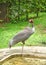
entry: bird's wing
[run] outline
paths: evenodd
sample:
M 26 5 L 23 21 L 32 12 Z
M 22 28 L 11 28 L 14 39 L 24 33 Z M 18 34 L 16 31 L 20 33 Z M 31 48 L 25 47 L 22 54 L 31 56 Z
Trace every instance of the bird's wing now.
M 24 37 L 25 37 L 27 31 L 26 30 L 22 30 L 22 31 L 18 33 L 18 34 L 13 37 L 13 39 L 18 40 L 19 38 L 19 40 L 23 38 Z

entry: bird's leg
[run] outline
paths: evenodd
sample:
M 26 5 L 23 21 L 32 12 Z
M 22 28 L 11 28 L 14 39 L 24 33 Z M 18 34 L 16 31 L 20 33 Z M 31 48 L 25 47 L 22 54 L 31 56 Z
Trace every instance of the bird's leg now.
M 23 43 L 22 48 L 22 57 L 23 55 L 23 50 L 25 42 L 21 42 Z

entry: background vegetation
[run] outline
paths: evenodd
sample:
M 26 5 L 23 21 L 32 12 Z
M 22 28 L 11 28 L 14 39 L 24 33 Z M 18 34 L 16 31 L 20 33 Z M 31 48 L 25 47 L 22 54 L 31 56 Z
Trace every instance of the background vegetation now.
M 45 11 L 46 13 L 46 0 L 0 0 L 0 3 L 7 3 L 8 6 L 7 11 L 8 9 L 8 14 L 7 15 L 10 19 L 10 21 L 15 23 L 16 21 L 21 20 L 19 21 L 23 20 L 27 20 L 32 17 L 30 16 L 29 18 L 29 13 L 30 15 L 33 11 L 36 15 L 37 18 L 39 13 L 39 12 L 43 11 L 41 12 Z
M 17 34 L 17 32 L 21 31 L 23 29 L 27 26 L 28 26 L 28 19 L 33 18 L 34 22 L 34 25 L 36 29 L 36 32 L 27 40 L 25 45 L 29 45 L 28 46 L 32 45 L 45 46 L 46 46 L 46 0 L 0 0 L 0 3 L 3 3 L 1 2 L 5 3 L 9 3 L 8 6 L 7 11 L 8 9 L 8 14 L 7 14 L 9 18 L 10 18 L 9 23 L 0 23 L 0 48 L 3 48 L 8 47 L 9 40 L 15 35 Z M 16 45 L 14 46 L 18 46 L 22 45 L 21 42 Z

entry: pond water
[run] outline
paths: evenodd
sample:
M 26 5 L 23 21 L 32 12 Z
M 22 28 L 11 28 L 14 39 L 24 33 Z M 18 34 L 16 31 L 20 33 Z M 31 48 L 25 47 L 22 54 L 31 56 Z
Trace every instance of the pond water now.
M 13 56 L 9 58 L 4 61 L 1 65 L 46 65 L 46 59 L 35 58 L 34 56 L 34 58 L 30 56 Z

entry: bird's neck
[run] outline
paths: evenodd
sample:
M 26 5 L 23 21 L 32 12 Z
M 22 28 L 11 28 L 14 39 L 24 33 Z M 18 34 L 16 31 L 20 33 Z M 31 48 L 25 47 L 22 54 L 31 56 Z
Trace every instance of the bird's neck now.
M 32 27 L 32 31 L 35 32 L 35 27 Z
M 30 27 L 30 26 L 34 27 L 34 24 L 32 22 L 30 25 L 30 22 L 28 26 Z
M 34 23 L 32 23 L 32 31 L 34 34 L 35 30 Z
M 32 25 L 29 23 L 28 27 L 26 27 L 26 30 L 31 31 L 29 32 L 34 33 L 35 32 L 35 28 L 33 22 Z M 32 26 L 30 29 L 30 25 Z
M 32 22 L 32 27 L 34 27 L 34 24 Z
M 32 25 L 32 31 L 35 32 L 35 28 L 33 22 Z

